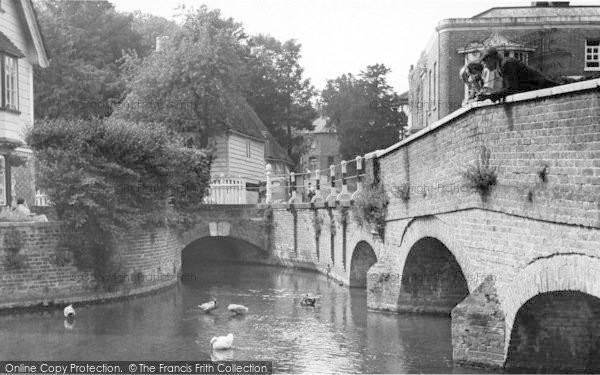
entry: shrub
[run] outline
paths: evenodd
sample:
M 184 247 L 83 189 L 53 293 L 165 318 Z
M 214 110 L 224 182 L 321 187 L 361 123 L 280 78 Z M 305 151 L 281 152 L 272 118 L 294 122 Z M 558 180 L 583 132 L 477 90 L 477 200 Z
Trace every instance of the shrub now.
M 210 158 L 195 150 L 184 148 L 163 126 L 155 124 L 139 124 L 118 120 L 59 120 L 39 121 L 27 134 L 26 141 L 34 151 L 38 163 L 36 183 L 46 191 L 55 208 L 58 217 L 65 225 L 65 234 L 60 245 L 70 250 L 76 265 L 83 270 L 92 270 L 98 282 L 107 289 L 112 289 L 121 278 L 115 276 L 115 272 L 120 271 L 119 261 L 114 257 L 115 243 L 127 231 L 144 226 L 156 227 L 171 223 L 185 222 L 185 216 L 201 204 L 209 182 Z
M 24 247 L 24 240 L 20 231 L 13 227 L 10 227 L 4 236 L 4 243 L 5 255 L 4 264 L 7 269 L 15 269 L 15 270 L 24 268 L 26 259 L 25 255 L 20 254 L 20 250 Z
M 469 187 L 478 191 L 484 200 L 487 198 L 491 190 L 492 186 L 496 185 L 497 181 L 497 172 L 496 167 L 491 168 L 489 163 L 491 154 L 487 147 L 483 146 L 474 164 L 469 164 L 462 173 L 463 178 Z
M 362 226 L 365 221 L 375 226 L 375 229 L 382 240 L 384 238 L 387 210 L 389 199 L 381 183 L 366 187 L 357 198 L 354 203 L 353 210 L 354 217 L 358 224 Z

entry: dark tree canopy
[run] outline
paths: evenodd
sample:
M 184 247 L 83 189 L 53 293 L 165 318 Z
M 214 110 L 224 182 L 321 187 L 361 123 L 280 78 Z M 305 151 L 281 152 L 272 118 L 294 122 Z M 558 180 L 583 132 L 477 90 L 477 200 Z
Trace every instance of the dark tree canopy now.
M 121 100 L 126 86 L 121 77 L 119 68 L 124 51 L 134 51 L 141 56 L 147 55 L 153 48 L 145 33 L 162 33 L 171 30 L 174 24 L 159 17 L 151 17 L 140 14 L 129 14 L 117 12 L 112 4 L 107 1 L 73 1 L 39 0 L 34 3 L 50 61 L 49 68 L 35 68 L 35 114 L 37 118 L 83 118 L 104 117 L 110 115 L 113 105 Z
M 403 133 L 406 126 L 406 115 L 398 110 L 400 103 L 399 97 L 387 83 L 386 75 L 391 71 L 381 63 L 367 67 L 357 78 L 351 74 L 345 74 L 333 80 L 329 80 L 321 95 L 324 114 L 327 118 L 327 126 L 336 130 L 340 141 L 340 152 L 345 160 L 379 149 L 385 148 L 397 142 Z

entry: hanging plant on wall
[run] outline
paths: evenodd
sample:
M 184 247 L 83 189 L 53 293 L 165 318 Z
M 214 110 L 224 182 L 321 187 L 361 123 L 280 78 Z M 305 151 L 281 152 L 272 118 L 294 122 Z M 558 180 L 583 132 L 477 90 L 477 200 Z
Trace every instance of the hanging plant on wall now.
M 358 225 L 362 225 L 366 222 L 374 226 L 376 232 L 383 241 L 384 237 L 386 221 L 387 209 L 389 202 L 389 198 L 381 183 L 377 183 L 367 187 L 364 189 L 362 194 L 354 201 L 353 210 L 353 215 Z
M 410 184 L 407 182 L 405 182 L 400 185 L 394 185 L 392 188 L 392 193 L 396 198 L 400 199 L 405 203 L 409 202 L 410 196 Z
M 473 164 L 467 165 L 466 169 L 462 172 L 462 176 L 466 183 L 469 187 L 478 191 L 485 202 L 490 193 L 493 186 L 495 186 L 497 182 L 497 167 L 490 167 L 490 161 L 491 151 L 485 146 L 483 146 L 477 158 Z
M 315 237 L 316 241 L 318 241 L 320 237 L 322 229 L 323 220 L 318 213 L 316 209 L 313 212 L 313 220 L 312 220 Z
M 25 268 L 26 256 L 20 252 L 24 245 L 24 240 L 22 235 L 20 231 L 13 227 L 12 227 L 4 234 L 4 245 L 5 253 L 4 264 L 7 269 L 11 269 L 16 270 Z

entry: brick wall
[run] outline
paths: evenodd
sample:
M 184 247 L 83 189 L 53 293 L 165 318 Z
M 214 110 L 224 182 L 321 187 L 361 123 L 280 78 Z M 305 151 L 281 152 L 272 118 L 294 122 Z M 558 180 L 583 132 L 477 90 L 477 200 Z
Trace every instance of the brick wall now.
M 119 289 L 108 293 L 97 287 L 91 273 L 79 271 L 73 264 L 59 265 L 56 258 L 61 231 L 59 222 L 48 222 L 46 223 L 0 223 L 0 239 L 2 246 L 0 253 L 0 268 L 2 272 L 0 279 L 0 308 L 19 307 L 54 303 L 59 304 L 117 297 L 145 292 L 172 284 L 177 281 L 177 273 L 180 269 L 180 245 L 176 237 L 165 228 L 151 233 L 141 231 L 131 234 L 119 247 L 117 253 L 123 266 L 118 275 L 125 280 Z M 6 262 L 7 251 L 4 239 L 10 230 L 18 230 L 22 239 L 22 249 L 18 252 L 24 256 L 24 267 L 19 269 L 11 269 Z

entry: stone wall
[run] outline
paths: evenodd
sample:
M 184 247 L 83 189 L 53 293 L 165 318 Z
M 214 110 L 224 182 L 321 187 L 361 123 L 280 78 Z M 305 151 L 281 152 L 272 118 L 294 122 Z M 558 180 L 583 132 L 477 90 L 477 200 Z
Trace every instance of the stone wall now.
M 116 289 L 108 292 L 98 286 L 90 272 L 81 272 L 72 263 L 64 264 L 57 255 L 61 253 L 59 246 L 61 231 L 60 224 L 56 222 L 36 223 L 0 223 L 0 239 L 2 246 L 0 253 L 0 308 L 21 307 L 89 301 L 139 294 L 177 283 L 177 274 L 180 269 L 180 245 L 178 239 L 168 230 L 162 229 L 151 232 L 140 231 L 129 235 L 117 250 L 117 256 L 121 261 L 122 267 L 116 274 L 106 277 L 115 277 L 122 281 Z M 18 254 L 23 257 L 22 267 L 15 268 L 14 257 L 10 257 L 6 240 L 8 233 L 18 231 L 21 245 Z

